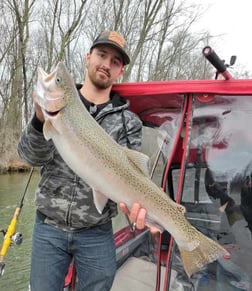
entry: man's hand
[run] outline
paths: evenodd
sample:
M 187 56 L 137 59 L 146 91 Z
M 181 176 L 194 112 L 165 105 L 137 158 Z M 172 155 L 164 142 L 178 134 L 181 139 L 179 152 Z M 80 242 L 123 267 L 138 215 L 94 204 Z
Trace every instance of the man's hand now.
M 134 203 L 132 206 L 131 210 L 129 210 L 125 203 L 120 203 L 119 205 L 122 212 L 128 215 L 130 220 L 135 226 L 138 229 L 144 229 L 145 225 L 146 225 L 145 221 L 146 215 L 146 209 L 142 208 L 139 203 Z
M 119 206 L 122 212 L 128 215 L 130 220 L 134 225 L 136 228 L 140 230 L 145 228 L 145 226 L 148 226 L 152 234 L 159 233 L 163 231 L 162 227 L 159 228 L 157 225 L 154 225 L 146 223 L 146 218 L 147 212 L 145 208 L 142 208 L 140 204 L 138 203 L 134 203 L 132 206 L 131 210 L 129 210 L 125 203 L 120 203 Z

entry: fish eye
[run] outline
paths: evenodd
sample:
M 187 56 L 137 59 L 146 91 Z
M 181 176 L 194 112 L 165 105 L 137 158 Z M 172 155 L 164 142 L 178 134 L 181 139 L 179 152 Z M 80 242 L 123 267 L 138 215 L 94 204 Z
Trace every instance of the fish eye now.
M 58 75 L 55 79 L 55 82 L 58 86 L 61 82 L 61 79 Z

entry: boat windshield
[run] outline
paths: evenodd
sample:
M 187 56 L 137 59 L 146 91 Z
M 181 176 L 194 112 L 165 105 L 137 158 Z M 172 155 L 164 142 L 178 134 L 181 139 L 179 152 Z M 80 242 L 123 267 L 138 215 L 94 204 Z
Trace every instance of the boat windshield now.
M 252 273 L 251 269 L 252 255 L 252 136 L 250 132 L 250 127 L 252 123 L 252 95 L 214 95 L 206 100 L 199 94 L 194 95 L 189 94 L 167 94 L 151 96 L 146 96 L 139 102 L 133 102 L 133 108 L 143 122 L 143 142 L 142 151 L 149 156 L 151 177 L 156 184 L 164 188 L 169 196 L 186 207 L 186 215 L 191 224 L 209 237 L 217 241 L 225 247 L 230 253 L 230 258 L 222 258 L 205 266 L 202 270 L 188 278 L 183 268 L 175 242 L 170 246 L 170 235 L 165 231 L 162 238 L 160 258 L 161 266 L 161 290 L 251 290 L 252 284 Z M 127 277 L 128 290 L 155 290 L 156 286 L 157 262 L 158 258 L 157 249 L 158 239 L 151 235 L 149 246 L 136 252 L 132 252 L 131 259 L 120 267 L 117 282 L 122 282 Z M 187 98 L 193 99 L 190 111 L 185 112 Z M 164 278 L 168 277 L 168 284 L 165 288 Z M 119 283 L 114 290 L 124 290 L 117 288 L 123 283 Z M 121 251 L 129 250 L 129 244 Z M 186 127 L 186 117 L 190 123 Z M 144 245 L 142 236 L 139 241 Z M 180 183 L 182 176 L 182 188 Z M 128 278 L 134 277 L 134 281 Z
M 252 282 L 251 264 L 252 260 L 252 136 L 249 128 L 252 123 L 252 96 L 225 96 L 219 95 L 214 97 L 209 103 L 200 102 L 196 95 L 194 107 L 188 155 L 187 159 L 183 189 L 181 196 L 181 202 L 187 209 L 187 216 L 192 224 L 205 234 L 221 243 L 230 252 L 231 256 L 228 260 L 223 258 L 208 265 L 200 272 L 193 276 L 189 282 L 198 288 L 192 290 L 203 290 L 204 286 L 213 290 L 251 290 Z M 180 174 L 180 169 L 174 165 L 170 187 L 175 199 L 178 194 L 177 182 Z M 174 269 L 183 274 L 178 257 L 174 256 L 171 260 Z M 184 275 L 182 280 L 188 281 Z

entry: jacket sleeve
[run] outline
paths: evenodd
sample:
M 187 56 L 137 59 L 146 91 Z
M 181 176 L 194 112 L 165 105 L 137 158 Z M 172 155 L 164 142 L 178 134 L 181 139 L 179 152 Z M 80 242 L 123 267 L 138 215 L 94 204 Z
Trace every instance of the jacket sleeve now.
M 124 133 L 119 141 L 119 145 L 120 144 L 134 150 L 140 151 L 141 150 L 142 140 L 142 123 L 140 119 L 139 119 L 137 115 L 130 111 L 127 110 L 123 112 L 124 123 L 123 121 L 125 134 Z
M 20 157 L 23 160 L 27 163 L 32 166 L 39 167 L 44 165 L 50 161 L 53 157 L 54 152 L 55 148 L 51 140 L 47 141 L 45 139 L 42 132 L 43 124 L 37 118 L 35 114 L 31 120 L 26 127 L 22 133 L 20 137 L 17 150 Z

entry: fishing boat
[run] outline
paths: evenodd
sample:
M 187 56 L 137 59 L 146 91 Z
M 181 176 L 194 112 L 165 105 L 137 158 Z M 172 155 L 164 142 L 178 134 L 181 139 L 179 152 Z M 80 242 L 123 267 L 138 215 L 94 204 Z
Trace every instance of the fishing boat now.
M 231 253 L 229 258 L 224 257 L 206 266 L 199 272 L 188 278 L 183 269 L 178 250 L 173 238 L 166 232 L 159 236 L 144 231 L 127 238 L 124 244 L 117 246 L 118 263 L 118 270 L 112 290 L 117 291 L 190 290 L 252 290 L 252 272 L 251 268 L 252 258 L 252 136 L 250 130 L 252 122 L 252 80 L 234 79 L 228 70 L 228 66 L 222 61 L 211 47 L 205 47 L 202 54 L 209 60 L 216 69 L 216 77 L 212 80 L 174 81 L 133 83 L 116 85 L 114 89 L 121 95 L 130 100 L 131 108 L 141 119 L 144 125 L 143 150 L 150 158 L 151 177 L 171 198 L 185 206 L 187 210 L 186 217 L 196 228 L 222 245 Z M 115 233 L 115 242 L 120 236 L 124 230 Z M 130 249 L 131 241 L 135 248 Z M 126 253 L 123 262 L 121 256 Z M 139 244 L 135 243 L 139 237 Z M 130 225 L 127 231 L 131 232 Z M 234 62 L 233 56 L 230 63 Z
M 232 290 L 252 290 L 252 137 L 250 130 L 252 122 L 252 79 L 234 79 L 225 64 L 210 47 L 205 47 L 203 53 L 216 69 L 216 77 L 212 80 L 193 80 L 129 83 L 115 84 L 113 90 L 130 101 L 130 109 L 138 115 L 143 124 L 143 144 L 142 151 L 150 157 L 150 173 L 152 180 L 164 190 L 172 199 L 186 208 L 186 216 L 190 223 L 206 235 L 225 247 L 230 252 L 230 257 L 223 257 L 207 265 L 189 278 L 184 271 L 177 246 L 172 236 L 166 231 L 153 233 L 147 228 L 137 231 L 125 217 L 125 223 L 116 228 L 114 234 L 118 267 L 112 291 L 147 291 Z M 78 279 L 75 274 L 74 262 L 72 262 L 65 280 L 65 291 L 76 290 Z M 122 219 L 122 214 L 115 220 Z
M 231 253 L 229 258 L 224 257 L 207 265 L 189 278 L 184 271 L 177 246 L 172 236 L 166 231 L 161 234 L 152 232 L 147 228 L 140 231 L 133 228 L 129 222 L 114 233 L 118 268 L 112 291 L 207 290 L 252 290 L 252 136 L 249 129 L 252 123 L 252 79 L 234 79 L 228 69 L 211 47 L 205 47 L 203 53 L 216 69 L 216 77 L 212 80 L 174 81 L 131 83 L 118 84 L 113 87 L 120 95 L 130 100 L 131 110 L 139 116 L 143 123 L 143 152 L 149 156 L 151 178 L 157 184 L 175 201 L 186 207 L 186 218 L 199 230 L 225 247 Z M 66 282 L 66 290 L 74 290 L 71 274 Z M 232 56 L 230 63 L 235 62 Z M 73 282 L 78 283 L 78 279 Z
M 252 136 L 249 129 L 252 123 L 252 79 L 234 79 L 230 73 L 228 68 L 211 47 L 205 47 L 203 53 L 216 69 L 216 77 L 212 80 L 201 80 L 150 82 L 116 84 L 113 89 L 122 96 L 130 100 L 131 110 L 139 116 L 143 123 L 143 152 L 149 156 L 151 178 L 175 201 L 186 207 L 186 218 L 199 230 L 225 247 L 230 252 L 230 257 L 224 257 L 207 265 L 189 278 L 184 271 L 177 247 L 172 236 L 166 231 L 161 234 L 152 232 L 147 228 L 141 231 L 134 229 L 129 222 L 115 233 L 118 268 L 112 291 L 207 290 L 252 290 L 252 272 L 251 268 L 252 258 Z M 66 281 L 66 290 L 74 290 L 71 274 Z M 230 63 L 234 62 L 233 56 Z

